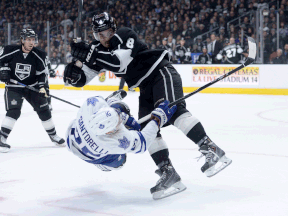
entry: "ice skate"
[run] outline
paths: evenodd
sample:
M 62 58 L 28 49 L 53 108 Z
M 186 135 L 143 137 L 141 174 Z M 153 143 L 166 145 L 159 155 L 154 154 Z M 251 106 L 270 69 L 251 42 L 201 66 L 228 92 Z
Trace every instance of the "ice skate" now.
M 158 165 L 161 168 L 155 171 L 155 173 L 159 175 L 161 179 L 159 179 L 154 187 L 150 189 L 151 194 L 153 195 L 153 199 L 156 200 L 164 198 L 181 192 L 185 190 L 186 186 L 181 182 L 181 178 L 175 170 L 170 161 L 166 161 L 168 162 L 163 162 Z
M 49 135 L 50 138 L 52 142 L 56 144 L 56 146 L 63 147 L 65 147 L 65 140 L 57 135 L 57 134 L 53 135 Z
M 9 151 L 11 147 L 6 142 L 6 138 L 2 135 L 0 135 L 0 152 L 5 153 Z
M 207 177 L 211 177 L 215 175 L 232 163 L 232 160 L 228 158 L 225 156 L 225 152 L 207 137 L 204 138 L 204 139 L 200 141 L 198 145 L 200 146 L 199 151 L 203 154 L 198 158 L 198 162 L 204 155 L 206 158 L 205 164 L 201 167 L 201 171 L 206 174 Z

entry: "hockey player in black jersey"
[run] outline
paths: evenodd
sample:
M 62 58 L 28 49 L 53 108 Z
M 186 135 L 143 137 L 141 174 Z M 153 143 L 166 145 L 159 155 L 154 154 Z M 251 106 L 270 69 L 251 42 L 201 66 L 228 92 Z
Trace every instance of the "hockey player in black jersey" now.
M 181 64 L 189 64 L 193 63 L 191 61 L 191 55 L 190 48 L 186 47 L 185 44 L 185 40 L 183 37 L 180 41 L 180 44 L 176 46 L 175 51 L 175 57 L 176 61 L 179 60 Z
M 95 15 L 92 20 L 92 27 L 94 36 L 96 41 L 90 44 L 82 42 L 71 44 L 72 56 L 80 60 L 67 65 L 64 72 L 64 82 L 68 83 L 76 87 L 81 87 L 87 84 L 103 69 L 113 71 L 116 76 L 125 78 L 129 88 L 140 87 L 139 108 L 139 119 L 151 113 L 162 101 L 167 100 L 171 102 L 183 97 L 183 93 L 181 77 L 168 60 L 168 50 L 149 50 L 146 44 L 140 41 L 137 35 L 132 29 L 124 27 L 117 30 L 115 20 L 106 12 L 99 15 Z M 177 103 L 177 111 L 168 123 L 175 126 L 179 129 L 190 139 L 199 146 L 199 151 L 206 157 L 206 161 L 201 170 L 209 177 L 214 175 L 229 165 L 232 161 L 225 156 L 225 152 L 216 145 L 207 135 L 200 121 L 187 110 L 185 102 Z M 168 146 L 162 138 L 159 131 L 157 138 L 148 150 L 159 169 L 155 172 L 161 176 L 155 187 L 151 188 L 151 192 L 156 200 L 183 191 L 186 187 L 181 183 L 181 179 L 175 170 L 169 158 Z M 220 166 L 216 170 L 215 165 L 218 161 Z M 142 128 L 146 124 L 141 124 Z M 171 192 L 165 193 L 169 190 Z
M 172 59 L 173 57 L 173 52 L 172 47 L 168 44 L 168 40 L 167 38 L 163 38 L 162 43 L 158 48 L 159 49 L 163 49 L 168 51 L 169 58 Z
M 37 41 L 37 36 L 32 29 L 23 29 L 20 36 L 21 45 L 9 45 L 1 48 L 0 57 L 0 80 L 6 83 L 4 96 L 6 112 L 6 116 L 2 122 L 0 134 L 0 152 L 6 152 L 10 150 L 10 146 L 6 142 L 7 139 L 21 113 L 21 110 L 24 98 L 29 102 L 37 113 L 42 122 L 44 128 L 48 134 L 52 142 L 53 142 L 58 146 L 65 146 L 65 141 L 57 135 L 47 101 L 47 93 L 44 87 L 48 72 L 46 58 L 46 53 L 35 47 L 34 46 Z M 18 81 L 26 85 L 34 87 L 39 89 L 39 93 L 30 90 L 22 86 L 13 84 L 10 80 L 11 79 Z
M 228 46 L 224 47 L 219 53 L 216 57 L 218 60 L 222 60 L 224 64 L 238 64 L 241 59 L 241 55 L 242 57 L 243 50 L 240 45 L 236 45 L 235 43 L 235 39 L 234 38 L 230 38 L 230 40 Z
M 207 52 L 207 48 L 205 47 L 202 48 L 203 53 L 199 55 L 198 59 L 196 63 L 199 64 L 210 64 L 212 63 L 212 59 L 211 57 Z

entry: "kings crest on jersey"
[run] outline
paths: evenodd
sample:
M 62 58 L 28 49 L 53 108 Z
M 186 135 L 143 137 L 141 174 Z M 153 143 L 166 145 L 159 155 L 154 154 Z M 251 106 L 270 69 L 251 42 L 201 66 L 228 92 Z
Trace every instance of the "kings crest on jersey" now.
M 33 86 L 39 83 L 45 82 L 46 76 L 48 74 L 48 70 L 47 65 L 45 60 L 46 58 L 46 53 L 38 48 L 34 47 L 28 54 L 23 52 L 21 45 L 9 45 L 2 48 L 0 52 L 0 62 L 4 63 L 8 63 L 8 65 L 11 69 L 11 73 L 10 76 L 11 78 L 27 85 Z M 19 85 L 7 84 L 7 86 L 15 86 L 19 87 Z
M 130 131 L 121 123 L 116 133 L 100 135 L 96 136 L 89 124 L 92 115 L 98 112 L 101 108 L 110 106 L 107 103 L 100 95 L 96 97 L 88 98 L 84 103 L 78 113 L 76 119 L 72 121 L 67 131 L 67 146 L 75 155 L 88 162 L 100 160 L 102 158 L 108 155 L 117 154 L 124 154 L 129 152 L 138 153 L 144 153 L 155 138 L 158 130 L 158 128 L 156 124 L 152 122 L 144 128 L 141 132 L 135 131 Z
M 166 59 L 169 61 L 168 51 L 160 49 L 153 50 L 149 50 L 147 46 L 144 42 L 140 41 L 136 33 L 132 29 L 125 27 L 122 28 L 118 29 L 114 35 L 110 40 L 110 48 L 106 48 L 100 44 L 100 42 L 96 41 L 91 44 L 98 50 L 98 54 L 96 60 L 96 65 L 92 66 L 88 66 L 93 70 L 100 71 L 104 69 L 112 71 L 116 76 L 124 78 L 130 88 L 138 87 L 142 82 L 145 79 L 149 76 L 153 76 L 153 73 L 157 67 L 164 66 L 162 60 Z

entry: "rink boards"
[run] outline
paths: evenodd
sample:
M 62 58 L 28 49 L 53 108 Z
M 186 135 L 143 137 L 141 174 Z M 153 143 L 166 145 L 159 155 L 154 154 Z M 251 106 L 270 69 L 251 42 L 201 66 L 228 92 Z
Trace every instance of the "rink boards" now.
M 259 65 L 253 64 L 229 76 L 223 80 L 202 91 L 204 93 L 217 93 L 240 94 L 255 94 L 278 95 L 288 95 L 288 73 L 286 65 Z M 187 65 L 173 65 L 181 75 L 183 84 L 183 89 L 185 93 L 191 92 L 239 66 L 240 65 L 204 65 L 191 64 Z M 100 74 L 95 78 L 86 86 L 82 88 L 66 87 L 63 83 L 63 79 L 64 65 L 59 65 L 55 72 L 60 76 L 53 78 L 49 78 L 50 89 L 69 89 L 111 91 L 117 90 L 119 85 L 120 79 L 115 76 L 111 71 L 107 71 Z M 4 84 L 0 84 L 0 88 L 4 88 Z M 123 88 L 127 91 L 127 85 Z

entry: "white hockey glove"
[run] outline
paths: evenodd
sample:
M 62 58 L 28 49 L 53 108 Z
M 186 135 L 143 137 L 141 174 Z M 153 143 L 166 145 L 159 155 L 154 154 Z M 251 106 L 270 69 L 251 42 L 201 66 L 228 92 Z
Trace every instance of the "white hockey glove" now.
M 161 128 L 164 124 L 168 122 L 176 111 L 177 110 L 177 106 L 175 104 L 174 106 L 170 108 L 168 107 L 169 101 L 165 100 L 164 102 L 160 103 L 158 107 L 152 111 L 151 116 L 151 120 L 153 120 L 157 122 L 159 128 Z
M 47 93 L 44 87 L 42 87 L 41 89 L 40 87 L 39 93 L 41 97 L 48 97 Z

